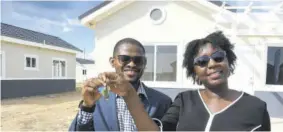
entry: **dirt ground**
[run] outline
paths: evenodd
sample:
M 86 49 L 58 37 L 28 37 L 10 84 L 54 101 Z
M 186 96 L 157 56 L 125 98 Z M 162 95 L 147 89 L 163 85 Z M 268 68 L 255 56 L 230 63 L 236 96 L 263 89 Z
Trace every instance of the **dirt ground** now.
M 56 94 L 44 96 L 39 96 L 24 98 L 2 100 L 1 104 L 1 130 L 4 131 L 27 131 L 25 130 L 32 131 L 67 131 L 70 124 L 78 110 L 77 106 L 81 98 L 80 93 L 76 92 L 70 92 L 66 93 Z
M 44 96 L 40 96 L 14 99 L 2 100 L 1 111 L 1 130 L 4 131 L 67 131 L 69 126 L 71 122 L 75 116 L 78 110 L 77 106 L 81 98 L 79 92 L 67 92 L 69 93 L 56 94 Z M 271 119 L 272 125 L 272 131 L 277 132 L 283 132 L 283 119 Z

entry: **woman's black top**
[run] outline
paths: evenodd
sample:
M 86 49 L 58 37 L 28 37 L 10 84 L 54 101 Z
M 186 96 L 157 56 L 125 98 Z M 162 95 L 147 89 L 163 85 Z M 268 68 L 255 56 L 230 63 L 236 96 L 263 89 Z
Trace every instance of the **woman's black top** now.
M 243 92 L 239 97 L 228 106 L 222 110 L 216 113 L 211 113 L 204 102 L 200 94 L 200 90 L 194 90 L 192 91 L 186 91 L 178 94 L 174 102 L 165 115 L 161 120 L 163 125 L 163 131 L 251 131 L 255 130 L 264 131 L 270 131 L 270 118 L 267 109 L 266 103 L 258 98 Z

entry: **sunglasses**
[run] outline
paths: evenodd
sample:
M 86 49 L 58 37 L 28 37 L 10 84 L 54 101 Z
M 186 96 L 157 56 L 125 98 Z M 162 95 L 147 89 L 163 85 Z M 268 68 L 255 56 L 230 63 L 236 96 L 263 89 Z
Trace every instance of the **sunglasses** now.
M 212 59 L 216 62 L 218 63 L 222 62 L 225 58 L 226 56 L 226 52 L 224 51 L 217 51 L 215 52 L 210 56 L 205 55 L 194 59 L 194 65 L 199 65 L 197 66 L 203 67 L 207 66 L 210 60 L 211 59 Z
M 117 57 L 120 63 L 124 65 L 125 65 L 131 62 L 132 61 L 137 65 L 141 65 L 145 64 L 146 60 L 147 59 L 143 56 L 134 56 L 122 55 L 118 55 Z

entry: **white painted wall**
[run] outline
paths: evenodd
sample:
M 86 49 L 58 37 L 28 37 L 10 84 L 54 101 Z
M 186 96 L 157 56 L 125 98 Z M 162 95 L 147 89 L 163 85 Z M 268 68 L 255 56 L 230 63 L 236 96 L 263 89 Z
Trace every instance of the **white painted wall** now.
M 52 58 L 60 58 L 66 60 L 67 66 L 66 74 L 67 74 L 66 78 L 70 78 L 75 79 L 76 75 L 75 74 L 76 61 L 75 59 L 76 55 L 70 53 L 52 50 L 44 49 L 43 48 L 27 46 L 1 41 L 1 50 L 6 52 L 5 53 L 5 78 L 8 79 L 26 79 L 30 78 L 37 79 L 51 79 L 52 77 L 52 67 L 53 63 Z M 25 64 L 25 54 L 29 54 L 38 56 L 38 70 L 24 70 Z
M 177 65 L 178 81 L 178 85 L 182 86 L 183 85 L 192 86 L 192 83 L 186 80 L 183 76 L 184 72 L 181 68 L 184 49 L 185 44 L 191 40 L 198 38 L 203 37 L 208 34 L 206 29 L 211 29 L 214 23 L 211 16 L 210 16 L 205 12 L 201 11 L 196 8 L 192 6 L 187 2 L 170 2 L 162 1 L 154 2 L 138 1 L 112 15 L 101 21 L 97 23 L 95 30 L 96 31 L 95 40 L 96 47 L 93 53 L 96 61 L 96 66 L 97 72 L 109 71 L 114 70 L 109 64 L 108 60 L 112 54 L 115 43 L 119 40 L 125 37 L 131 37 L 136 39 L 140 41 L 145 45 L 159 44 L 164 45 L 178 45 Z M 149 17 L 149 13 L 153 7 L 160 7 L 166 10 L 166 20 L 162 24 L 158 25 L 153 24 Z M 163 82 L 164 86 L 168 87 L 168 85 L 176 86 L 176 83 L 164 84 L 167 82 Z
M 268 46 L 277 46 L 282 47 L 283 42 L 282 39 L 283 37 L 271 37 L 265 36 L 266 41 L 262 41 L 263 37 L 259 36 L 257 37 L 238 37 L 235 42 L 236 42 L 236 49 L 240 47 L 246 51 L 247 52 L 240 52 L 240 50 L 238 50 L 238 55 L 239 61 L 237 62 L 242 62 L 242 63 L 245 67 L 244 69 L 243 67 L 239 68 L 237 66 L 237 70 L 240 74 L 234 75 L 229 79 L 231 79 L 233 83 L 234 81 L 233 86 L 238 86 L 240 89 L 247 89 L 249 88 L 240 88 L 240 86 L 242 83 L 251 84 L 247 86 L 251 86 L 254 90 L 267 91 L 283 91 L 283 86 L 281 85 L 267 85 L 265 84 L 266 80 L 266 69 L 268 61 L 267 56 L 267 50 Z M 250 79 L 252 79 L 247 81 L 248 77 Z M 272 62 L 273 59 L 269 58 Z
M 95 64 L 84 64 L 76 63 L 76 81 L 77 83 L 81 83 L 83 82 L 88 78 L 94 77 L 97 76 L 94 71 L 95 71 L 94 68 L 95 68 Z M 85 75 L 83 75 L 83 69 L 86 69 L 87 70 L 87 74 Z
M 210 12 L 202 11 L 202 8 L 197 8 L 191 5 L 187 2 L 177 1 L 179 2 L 160 1 L 156 2 L 138 1 L 97 23 L 95 29 L 96 32 L 95 39 L 96 48 L 94 50 L 93 55 L 96 61 L 96 67 L 95 65 L 96 72 L 113 71 L 108 61 L 109 58 L 112 54 L 115 43 L 119 40 L 125 37 L 131 37 L 140 41 L 145 45 L 159 44 L 168 45 L 172 44 L 178 45 L 177 64 L 177 83 L 169 82 L 159 82 L 155 83 L 147 82 L 148 85 L 156 87 L 175 88 L 177 87 L 194 88 L 200 87 L 196 85 L 193 85 L 191 80 L 186 78 L 185 71 L 182 67 L 183 55 L 186 44 L 191 40 L 204 37 L 213 31 L 214 21 Z M 266 46 L 267 42 L 263 43 L 260 43 L 261 39 L 260 37 L 256 38 L 252 37 L 236 37 L 231 41 L 236 44 L 235 52 L 238 56 L 238 65 L 235 72 L 229 80 L 231 88 L 245 91 L 249 93 L 253 94 L 253 90 L 265 89 L 265 85 L 263 80 L 265 80 L 266 56 Z M 159 25 L 154 25 L 149 18 L 149 11 L 154 7 L 162 7 L 167 13 L 165 21 Z M 280 39 L 274 37 L 270 38 L 266 37 L 268 41 L 277 41 Z M 229 25 L 221 26 L 224 29 L 230 29 Z

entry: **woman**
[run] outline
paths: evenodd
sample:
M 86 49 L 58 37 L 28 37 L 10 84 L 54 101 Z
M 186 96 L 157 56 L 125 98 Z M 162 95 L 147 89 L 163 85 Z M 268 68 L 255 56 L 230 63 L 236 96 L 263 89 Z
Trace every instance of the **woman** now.
M 204 86 L 204 89 L 186 91 L 178 94 L 173 103 L 161 121 L 163 126 L 163 131 L 252 131 L 257 130 L 266 131 L 270 131 L 270 120 L 266 105 L 266 103 L 257 98 L 246 93 L 230 89 L 228 85 L 228 77 L 233 73 L 235 66 L 236 56 L 233 51 L 233 46 L 225 36 L 220 32 L 215 32 L 202 39 L 193 40 L 189 43 L 184 54 L 183 66 L 187 71 L 187 77 L 191 77 L 198 84 Z M 134 91 L 129 89 L 130 86 L 124 83 L 118 83 L 120 81 L 112 82 L 117 87 L 124 88 L 122 94 L 139 131 L 144 131 L 149 130 L 154 131 L 158 131 L 159 127 L 153 122 L 144 110 L 143 107 Z

